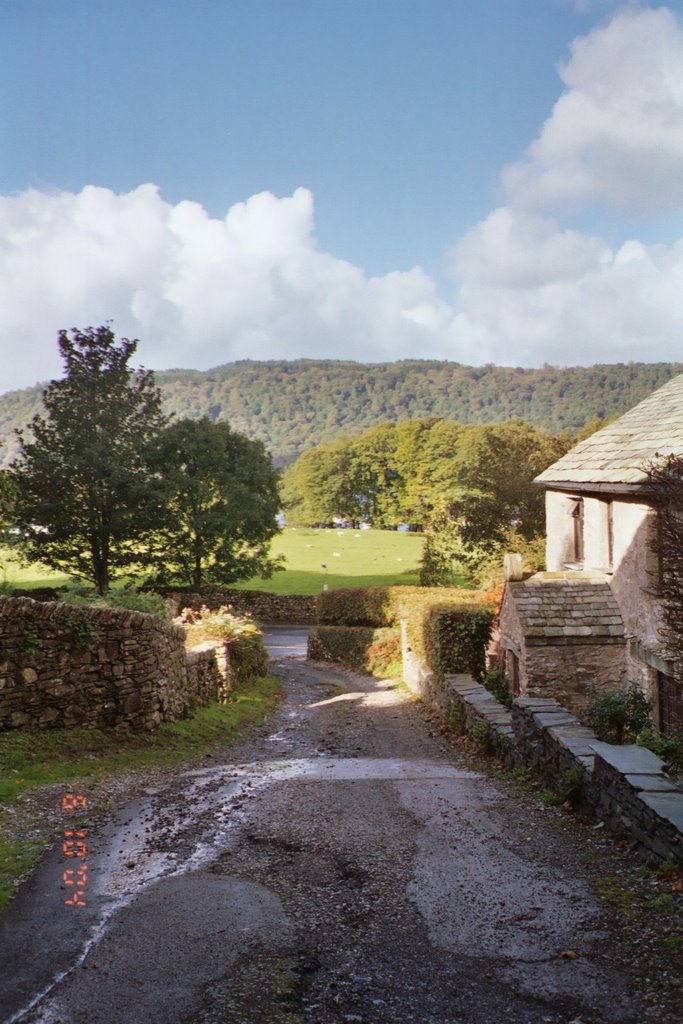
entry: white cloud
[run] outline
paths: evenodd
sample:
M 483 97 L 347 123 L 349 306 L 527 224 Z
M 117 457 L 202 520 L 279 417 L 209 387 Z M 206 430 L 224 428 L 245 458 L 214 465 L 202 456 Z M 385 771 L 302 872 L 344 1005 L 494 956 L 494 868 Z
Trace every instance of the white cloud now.
M 536 365 L 544 361 L 564 365 L 633 360 L 651 361 L 680 359 L 683 354 L 683 240 L 673 247 L 649 246 L 630 240 L 614 251 L 598 239 L 560 230 L 554 222 L 505 208 L 495 212 L 464 239 L 457 251 L 460 312 L 453 329 L 459 338 L 471 338 L 477 363 L 485 360 L 507 364 Z
M 471 230 L 453 249 L 459 310 L 453 330 L 460 340 L 470 339 L 480 359 L 522 365 L 592 363 L 600 361 L 679 360 L 683 357 L 683 240 L 669 247 L 628 240 L 613 249 L 605 240 L 563 227 L 558 218 L 568 210 L 580 210 L 588 204 L 620 205 L 636 213 L 650 209 L 683 210 L 683 30 L 670 10 L 628 7 L 572 45 L 571 58 L 560 72 L 566 88 L 523 160 L 503 170 L 503 182 L 508 202 Z
M 454 315 L 437 295 L 434 282 L 420 269 L 368 279 L 359 268 L 320 251 L 315 244 L 312 195 L 304 188 L 283 199 L 264 192 L 232 207 L 224 220 L 211 219 L 198 203 L 166 204 L 152 184 L 120 196 L 102 188 L 88 187 L 78 194 L 46 194 L 32 190 L 14 197 L 0 197 L 0 339 L 4 357 L 2 391 L 60 374 L 55 341 L 58 328 L 96 324 L 112 318 L 116 334 L 141 337 L 138 358 L 149 366 L 207 367 L 238 358 L 283 358 L 324 356 L 365 359 L 392 358 L 428 353 L 444 356 L 443 337 Z
M 576 207 L 593 200 L 631 209 L 665 211 L 683 209 L 683 29 L 674 14 L 667 8 L 644 9 L 629 7 L 617 13 L 608 24 L 573 42 L 570 59 L 559 71 L 566 88 L 524 159 L 506 169 L 502 178 L 511 203 L 532 208 Z

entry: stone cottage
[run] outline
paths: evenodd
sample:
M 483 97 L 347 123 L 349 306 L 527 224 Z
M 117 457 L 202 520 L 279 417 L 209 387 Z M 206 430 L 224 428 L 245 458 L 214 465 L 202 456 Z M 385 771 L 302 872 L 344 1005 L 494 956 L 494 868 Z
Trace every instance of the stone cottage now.
M 575 711 L 588 703 L 591 689 L 614 689 L 635 681 L 652 701 L 656 722 L 662 730 L 683 724 L 683 681 L 676 679 L 660 638 L 658 561 L 652 547 L 658 519 L 648 497 L 646 464 L 658 455 L 683 455 L 683 378 L 680 374 L 615 422 L 585 439 L 538 477 L 535 481 L 546 490 L 546 571 L 524 580 L 507 580 L 500 617 L 501 658 L 506 676 L 515 693 L 531 696 L 554 696 Z

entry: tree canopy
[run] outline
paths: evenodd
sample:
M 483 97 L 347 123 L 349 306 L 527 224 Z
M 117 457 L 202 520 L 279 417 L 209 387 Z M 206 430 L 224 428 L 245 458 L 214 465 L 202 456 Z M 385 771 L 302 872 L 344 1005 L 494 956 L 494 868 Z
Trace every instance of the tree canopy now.
M 282 494 L 289 521 L 299 525 L 330 521 L 335 515 L 354 520 L 369 518 L 375 526 L 394 527 L 403 522 L 427 533 L 426 555 L 431 583 L 438 577 L 446 583 L 452 561 L 457 557 L 473 565 L 497 553 L 514 538 L 517 544 L 532 541 L 544 531 L 544 495 L 531 481 L 570 447 L 570 435 L 556 436 L 519 421 L 490 425 L 466 426 L 450 421 L 431 418 L 379 425 L 354 438 L 348 438 L 310 450 L 284 472 Z
M 280 564 L 268 556 L 268 543 L 278 530 L 276 518 L 279 509 L 278 476 L 262 443 L 233 432 L 227 423 L 212 423 L 207 417 L 196 421 L 182 420 L 167 426 L 158 439 L 153 464 L 164 480 L 165 511 L 154 532 L 157 565 L 156 578 L 161 581 L 189 584 L 198 589 L 205 583 L 226 584 L 256 575 L 268 576 Z
M 12 518 L 18 545 L 25 557 L 92 581 L 100 593 L 105 593 L 112 578 L 146 561 L 143 538 L 157 520 L 162 506 L 161 491 L 150 474 L 146 459 L 149 444 L 165 424 L 160 395 L 150 371 L 129 368 L 128 363 L 138 346 L 135 340 L 122 339 L 117 343 L 110 326 L 59 332 L 58 347 L 64 362 L 65 378 L 50 382 L 42 393 L 46 416 L 34 416 L 28 433 L 19 431 L 19 453 L 11 467 L 15 492 Z

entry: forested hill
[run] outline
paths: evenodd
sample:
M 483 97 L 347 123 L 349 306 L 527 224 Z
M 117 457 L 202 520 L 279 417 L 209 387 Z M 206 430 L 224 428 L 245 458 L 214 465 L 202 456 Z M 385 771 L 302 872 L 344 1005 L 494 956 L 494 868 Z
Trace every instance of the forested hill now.
M 167 411 L 183 417 L 227 420 L 237 430 L 263 440 L 278 464 L 287 464 L 306 449 L 342 434 L 356 434 L 383 420 L 397 421 L 432 416 L 453 419 L 466 424 L 495 422 L 518 417 L 556 432 L 580 429 L 588 420 L 624 412 L 683 369 L 683 363 L 610 364 L 573 368 L 514 369 L 490 365 L 474 368 L 447 361 L 402 361 L 377 365 L 335 360 L 247 361 L 226 364 L 208 371 L 174 370 L 157 372 Z M 5 465 L 14 449 L 13 427 L 23 426 L 40 407 L 40 387 L 0 395 L 0 440 L 5 443 L 0 456 Z

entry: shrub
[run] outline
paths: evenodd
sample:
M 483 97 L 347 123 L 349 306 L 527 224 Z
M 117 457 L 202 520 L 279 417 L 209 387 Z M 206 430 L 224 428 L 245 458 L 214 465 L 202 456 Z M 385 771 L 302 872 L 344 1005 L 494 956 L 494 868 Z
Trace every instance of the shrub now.
M 491 754 L 495 752 L 496 744 L 496 739 L 492 728 L 488 721 L 482 718 L 477 717 L 474 722 L 470 734 L 471 737 L 478 746 L 484 753 Z
M 679 771 L 683 770 L 683 729 L 676 730 L 672 735 L 664 735 L 651 728 L 645 727 L 637 737 L 637 743 L 653 752 L 668 764 Z
M 635 739 L 650 722 L 651 704 L 637 685 L 632 684 L 627 690 L 593 693 L 590 704 L 583 717 L 594 728 L 600 739 L 620 744 Z
M 318 597 L 318 618 L 321 626 L 377 628 L 396 626 L 402 619 L 407 621 L 409 643 L 416 656 L 439 677 L 449 673 L 467 672 L 481 680 L 485 671 L 485 649 L 489 639 L 493 617 L 490 603 L 481 594 L 456 588 L 384 587 L 378 588 L 350 588 L 325 592 Z
M 321 593 L 317 600 L 317 614 L 318 622 L 323 625 L 348 626 L 385 627 L 394 624 L 394 616 L 390 605 L 389 588 L 380 587 L 378 588 L 344 588 Z
M 234 686 L 246 682 L 254 678 L 266 675 L 268 670 L 268 655 L 263 643 L 263 635 L 251 618 L 234 614 L 228 605 L 213 611 L 204 606 L 198 610 L 186 609 L 174 621 L 185 629 L 187 646 L 194 646 L 204 641 L 211 640 L 224 642 L 229 650 L 231 673 Z
M 462 735 L 466 730 L 466 712 L 464 704 L 460 700 L 456 699 L 451 702 L 447 718 L 447 723 L 450 729 Z
M 366 651 L 365 664 L 366 670 L 375 676 L 389 678 L 402 678 L 402 649 L 400 629 L 393 628 L 380 631 L 376 630 L 375 634 L 382 632 L 381 637 L 376 637 Z
M 481 680 L 485 673 L 485 651 L 490 637 L 493 619 L 492 612 L 478 609 L 463 610 L 450 606 L 431 606 L 414 620 L 409 622 L 408 633 L 412 648 L 423 663 L 440 678 L 448 674 L 469 673 L 475 680 Z
M 578 804 L 581 797 L 584 781 L 584 777 L 581 769 L 578 765 L 563 772 L 557 781 L 554 792 L 549 795 L 544 801 L 551 806 L 560 806 L 568 802 L 573 808 Z
M 382 628 L 339 626 L 319 626 L 309 634 L 308 657 L 314 660 L 336 662 L 356 670 L 384 676 L 389 665 L 399 659 L 401 650 L 400 631 L 394 628 Z
M 165 620 L 169 618 L 166 600 L 158 594 L 150 592 L 142 592 L 132 585 L 110 590 L 104 595 L 99 595 L 95 588 L 81 583 L 76 583 L 68 586 L 59 596 L 63 603 L 79 606 L 107 607 L 142 612 L 154 615 Z
M 494 667 L 487 672 L 482 681 L 485 688 L 501 703 L 509 709 L 513 706 L 513 697 L 508 685 L 507 681 L 498 667 Z
M 317 615 L 319 624 L 334 625 L 386 627 L 397 625 L 401 619 L 412 619 L 422 610 L 434 604 L 473 607 L 489 606 L 476 591 L 454 588 L 431 588 L 411 586 L 393 586 L 366 588 L 345 588 L 321 593 L 317 600 Z

